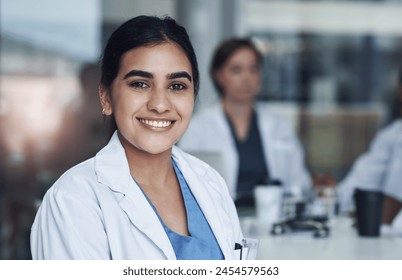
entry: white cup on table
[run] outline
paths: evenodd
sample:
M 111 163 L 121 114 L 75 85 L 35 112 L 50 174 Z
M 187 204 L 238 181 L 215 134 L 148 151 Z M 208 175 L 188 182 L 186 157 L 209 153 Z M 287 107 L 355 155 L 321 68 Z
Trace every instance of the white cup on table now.
M 282 186 L 273 185 L 259 185 L 255 187 L 254 191 L 256 210 L 256 214 L 260 229 L 260 233 L 265 234 L 269 233 L 273 224 L 281 221 L 282 217 L 283 190 Z

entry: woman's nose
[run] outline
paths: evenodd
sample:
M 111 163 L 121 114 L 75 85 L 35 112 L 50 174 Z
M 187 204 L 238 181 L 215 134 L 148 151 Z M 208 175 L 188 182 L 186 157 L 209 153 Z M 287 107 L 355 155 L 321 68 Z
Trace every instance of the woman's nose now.
M 149 110 L 159 112 L 157 113 L 162 113 L 170 110 L 172 106 L 169 96 L 167 91 L 159 89 L 155 89 L 157 90 L 152 91 L 150 95 L 150 98 L 148 102 L 147 106 Z

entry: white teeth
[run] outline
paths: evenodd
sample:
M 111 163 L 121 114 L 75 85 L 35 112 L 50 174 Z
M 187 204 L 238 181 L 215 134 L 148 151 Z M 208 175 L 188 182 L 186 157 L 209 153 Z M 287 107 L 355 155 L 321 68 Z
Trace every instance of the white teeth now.
M 153 120 L 140 119 L 140 123 L 141 122 L 150 126 L 158 128 L 161 128 L 169 126 L 172 122 L 170 121 L 154 121 L 156 120 L 152 121 Z

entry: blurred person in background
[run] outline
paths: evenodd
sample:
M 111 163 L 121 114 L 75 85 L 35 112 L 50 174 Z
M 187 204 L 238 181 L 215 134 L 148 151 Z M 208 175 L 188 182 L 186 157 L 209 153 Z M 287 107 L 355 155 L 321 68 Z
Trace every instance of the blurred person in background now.
M 235 250 L 235 243 L 241 243 L 243 239 L 235 207 L 223 178 L 213 169 L 204 163 L 174 146 L 187 128 L 191 118 L 199 84 L 197 60 L 186 30 L 169 17 L 163 18 L 139 16 L 124 23 L 112 34 L 105 48 L 102 60 L 102 70 L 99 93 L 103 114 L 111 118 L 117 129 L 106 146 L 92 158 L 70 169 L 47 191 L 33 224 L 31 234 L 32 255 L 34 259 L 238 259 L 240 250 Z
M 337 189 L 339 198 L 341 211 L 345 213 L 352 211 L 354 207 L 353 200 L 354 189 L 358 188 L 374 191 L 380 191 L 385 194 L 384 198 L 382 215 L 383 231 L 390 230 L 397 232 L 402 233 L 402 215 L 396 216 L 401 213 L 402 203 L 402 101 L 402 69 L 399 78 L 399 86 L 397 98 L 397 102 L 399 109 L 399 117 L 386 127 L 378 131 L 371 143 L 368 151 L 362 155 L 356 160 L 348 174 L 339 184 Z M 389 228 L 390 224 L 393 227 Z
M 219 103 L 195 115 L 190 124 L 189 128 L 178 144 L 182 149 L 191 153 L 202 151 L 220 153 L 223 159 L 226 179 L 231 195 L 235 200 L 237 206 L 253 206 L 254 202 L 253 188 L 257 185 L 275 183 L 281 183 L 287 193 L 299 196 L 311 187 L 311 178 L 304 164 L 304 152 L 293 127 L 284 119 L 271 113 L 262 102 L 257 102 L 256 98 L 261 86 L 261 68 L 263 59 L 261 54 L 250 40 L 241 38 L 232 38 L 221 43 L 214 53 L 210 69 L 210 74 L 220 97 Z

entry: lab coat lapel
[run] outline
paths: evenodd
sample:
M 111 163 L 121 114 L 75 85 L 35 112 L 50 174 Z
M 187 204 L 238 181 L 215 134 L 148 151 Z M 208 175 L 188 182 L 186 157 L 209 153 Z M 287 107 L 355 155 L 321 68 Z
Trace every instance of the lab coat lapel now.
M 211 185 L 215 183 L 208 180 L 193 170 L 183 158 L 175 152 L 178 148 L 174 147 L 173 152 L 174 158 L 187 182 L 189 187 L 191 190 L 205 217 L 209 224 L 226 259 L 231 259 L 232 250 L 230 244 L 235 242 L 232 240 L 227 240 L 229 235 L 225 232 L 229 230 L 223 226 L 229 219 L 228 215 L 225 216 L 226 208 L 218 209 L 223 206 L 216 203 L 212 203 L 220 200 L 215 197 L 221 195 L 216 191 L 216 187 Z
M 121 208 L 123 209 L 133 224 L 138 228 L 162 250 L 168 259 L 176 259 L 174 251 L 170 241 L 159 219 L 137 184 L 132 179 L 128 190 L 124 199 L 120 203 Z
M 136 227 L 152 240 L 152 242 L 162 250 L 168 259 L 176 259 L 172 246 L 156 214 L 140 189 L 130 174 L 129 168 L 124 149 L 121 144 L 118 138 L 117 132 L 115 132 L 108 145 L 97 154 L 95 158 L 95 167 L 99 182 L 109 187 L 112 191 L 124 194 L 124 198 L 119 203 L 122 210 L 126 213 L 132 224 Z

